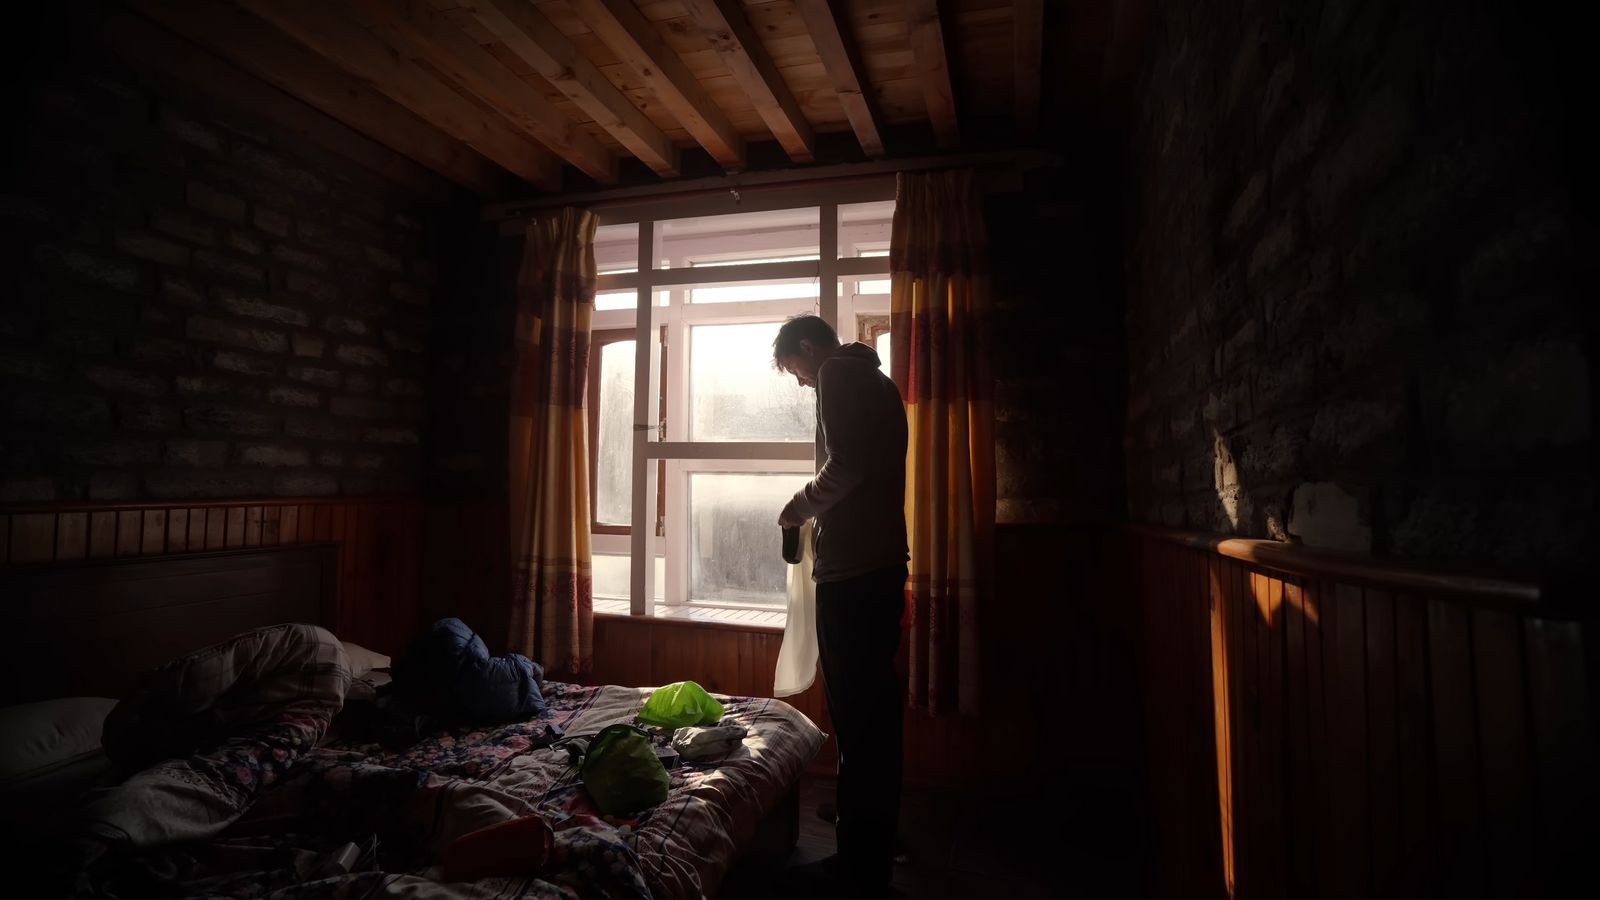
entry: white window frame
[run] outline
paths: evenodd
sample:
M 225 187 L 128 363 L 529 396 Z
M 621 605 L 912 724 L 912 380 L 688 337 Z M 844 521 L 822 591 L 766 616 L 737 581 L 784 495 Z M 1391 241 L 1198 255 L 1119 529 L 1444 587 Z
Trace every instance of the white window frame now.
M 633 328 L 636 333 L 634 443 L 632 459 L 633 527 L 628 535 L 594 535 L 593 552 L 630 556 L 630 615 L 652 615 L 654 608 L 654 558 L 664 555 L 667 581 L 661 602 L 668 609 L 689 606 L 688 476 L 695 472 L 815 472 L 814 442 L 692 442 L 688 440 L 689 328 L 700 325 L 780 321 L 796 313 L 811 312 L 823 317 L 846 340 L 854 339 L 856 315 L 888 313 L 888 295 L 857 296 L 857 282 L 888 276 L 888 257 L 860 257 L 862 250 L 888 248 L 888 223 L 840 222 L 841 205 L 893 200 L 893 182 L 888 180 L 747 198 L 736 207 L 726 201 L 597 210 L 603 225 L 638 224 L 634 253 L 614 244 L 596 246 L 600 293 L 633 289 L 637 298 L 634 308 L 595 311 L 594 330 Z M 657 222 L 694 216 L 816 207 L 819 259 L 738 265 L 737 260 L 805 255 L 811 250 L 795 247 L 796 233 L 811 231 L 803 226 L 717 235 L 674 237 L 669 244 L 658 239 Z M 811 278 L 818 284 L 817 298 L 695 304 L 687 302 L 690 287 Z M 666 403 L 667 440 L 660 439 L 652 400 L 660 395 L 660 344 L 654 335 L 664 325 L 668 352 Z M 638 523 L 653 522 L 658 460 L 665 460 L 665 535 L 659 538 Z M 694 601 L 695 607 L 769 610 L 773 607 Z M 649 268 L 624 271 L 637 260 L 654 261 Z M 640 306 L 653 294 L 656 304 Z

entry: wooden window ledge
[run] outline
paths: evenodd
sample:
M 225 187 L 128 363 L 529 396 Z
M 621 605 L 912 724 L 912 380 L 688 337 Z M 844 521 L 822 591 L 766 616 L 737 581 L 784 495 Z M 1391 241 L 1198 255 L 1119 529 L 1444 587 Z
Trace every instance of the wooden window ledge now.
M 769 632 L 782 633 L 786 624 L 786 612 L 781 610 L 728 609 L 685 605 L 670 606 L 662 603 L 655 604 L 652 616 L 631 617 L 629 601 L 597 598 L 593 602 L 593 610 L 596 617 L 609 618 L 636 618 L 654 623 L 744 631 Z

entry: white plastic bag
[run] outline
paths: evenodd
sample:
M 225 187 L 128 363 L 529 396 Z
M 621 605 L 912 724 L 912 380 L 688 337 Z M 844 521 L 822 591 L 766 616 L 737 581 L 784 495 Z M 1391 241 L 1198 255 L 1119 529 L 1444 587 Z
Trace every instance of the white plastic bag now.
M 776 665 L 774 695 L 781 698 L 801 693 L 810 688 L 816 679 L 818 659 L 815 612 L 815 585 L 812 579 L 814 560 L 812 541 L 813 521 L 807 520 L 800 529 L 801 562 L 788 566 L 786 626 Z

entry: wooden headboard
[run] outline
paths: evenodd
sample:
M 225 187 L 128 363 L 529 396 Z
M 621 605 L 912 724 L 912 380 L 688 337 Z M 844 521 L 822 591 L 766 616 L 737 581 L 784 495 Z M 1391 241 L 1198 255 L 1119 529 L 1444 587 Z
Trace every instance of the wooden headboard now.
M 6 645 L 0 652 L 0 706 L 64 696 L 121 697 L 133 689 L 144 672 L 186 653 L 254 628 L 287 622 L 309 622 L 331 628 L 336 620 L 336 543 L 311 543 L 292 546 L 0 568 L 0 613 L 7 624 Z

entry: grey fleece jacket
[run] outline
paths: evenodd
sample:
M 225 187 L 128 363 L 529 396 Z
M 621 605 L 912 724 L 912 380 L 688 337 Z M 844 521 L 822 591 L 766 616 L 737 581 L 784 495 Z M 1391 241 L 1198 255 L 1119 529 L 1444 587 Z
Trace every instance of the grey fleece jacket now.
M 904 407 L 894 383 L 879 370 L 880 358 L 870 346 L 854 342 L 844 345 L 821 365 L 817 379 L 817 408 L 816 455 L 820 472 L 795 495 L 796 512 L 815 519 L 813 542 L 815 557 L 813 577 L 816 582 L 835 582 L 904 563 L 909 559 L 904 512 L 905 457 L 907 446 L 907 422 Z

